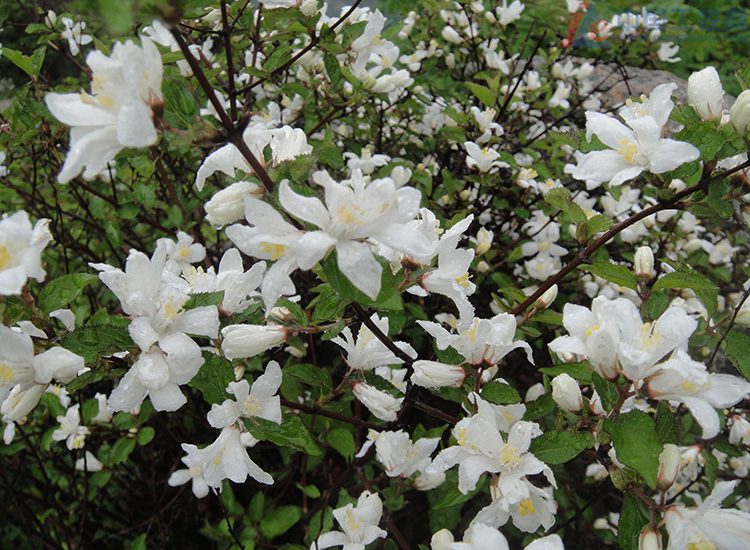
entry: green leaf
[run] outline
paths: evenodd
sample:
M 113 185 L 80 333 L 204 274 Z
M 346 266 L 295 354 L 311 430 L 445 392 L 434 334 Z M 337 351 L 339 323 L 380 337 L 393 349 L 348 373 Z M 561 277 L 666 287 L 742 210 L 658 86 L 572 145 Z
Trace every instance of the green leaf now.
M 100 0 L 100 13 L 103 17 L 108 27 L 113 34 L 118 35 L 124 34 L 130 30 L 133 23 L 133 18 L 135 11 L 135 4 L 134 0 Z
M 366 306 L 380 309 L 403 310 L 403 302 L 397 288 L 396 282 L 387 261 L 382 258 L 376 258 L 382 267 L 381 287 L 377 298 L 373 301 L 352 283 L 339 269 L 335 250 L 323 262 L 323 269 L 331 285 L 337 293 L 346 298 Z
M 542 417 L 550 413 L 556 409 L 557 405 L 550 394 L 546 394 L 533 401 L 526 403 L 526 412 L 523 417 L 523 420 L 532 421 Z
M 626 493 L 618 524 L 618 541 L 622 550 L 637 550 L 639 535 L 642 530 L 649 522 L 650 515 L 647 505 L 630 493 Z
M 579 269 L 587 271 L 617 285 L 635 290 L 637 289 L 637 281 L 632 271 L 622 266 L 613 264 L 606 262 L 600 262 L 596 263 L 579 265 Z
M 715 159 L 725 142 L 725 138 L 722 132 L 713 123 L 703 121 L 690 124 L 674 136 L 675 140 L 688 142 L 700 149 L 701 153 L 701 159 L 706 160 L 711 160 Z
M 543 310 L 536 313 L 531 319 L 535 322 L 539 322 L 559 326 L 563 326 L 563 317 L 561 313 L 556 311 L 548 310 Z
M 604 232 L 610 229 L 613 225 L 613 221 L 610 217 L 603 214 L 598 214 L 593 216 L 586 221 L 587 233 L 587 238 L 590 239 L 597 233 Z
M 19 52 L 9 48 L 3 47 L 2 50 L 2 56 L 6 58 L 29 75 L 33 80 L 36 76 L 33 71 L 31 58 Z
M 734 72 L 741 86 L 745 89 L 750 89 L 750 62 L 748 62 Z
M 66 306 L 81 294 L 83 288 L 98 279 L 98 275 L 83 273 L 74 273 L 59 277 L 47 283 L 40 293 L 38 304 L 41 310 L 47 313 Z
M 351 432 L 344 428 L 336 428 L 329 431 L 326 438 L 328 442 L 332 447 L 349 461 L 353 458 L 356 449 L 354 438 Z
M 707 202 L 720 218 L 725 219 L 729 219 L 734 212 L 734 209 L 731 202 L 724 199 L 729 187 L 729 181 L 725 179 L 711 182 L 707 198 Z
M 662 451 L 662 445 L 657 435 L 654 422 L 647 414 L 641 411 L 635 410 L 611 420 L 605 420 L 605 429 L 610 434 L 617 453 L 618 460 L 636 470 L 646 481 L 649 486 L 654 490 L 659 466 L 659 456 Z
M 303 514 L 302 509 L 297 506 L 288 505 L 277 508 L 268 514 L 261 520 L 260 529 L 264 536 L 270 539 L 282 535 L 297 523 L 301 518 Z
M 736 328 L 730 330 L 725 339 L 726 345 L 724 353 L 745 378 L 750 380 L 750 337 Z
M 493 108 L 496 103 L 496 98 L 494 93 L 488 88 L 484 86 L 471 82 L 466 82 L 467 86 L 478 99 L 488 107 Z
M 457 485 L 449 489 L 444 497 L 438 502 L 433 505 L 432 509 L 437 510 L 448 508 L 462 504 L 472 499 L 483 487 L 486 483 L 486 478 L 483 478 L 477 485 L 475 489 L 466 494 L 461 493 Z
M 333 55 L 329 53 L 324 53 L 324 63 L 325 69 L 330 81 L 334 88 L 339 88 L 342 76 L 341 69 L 338 59 Z
M 86 363 L 91 363 L 103 356 L 131 349 L 135 346 L 129 334 L 127 329 L 108 325 L 82 327 L 63 336 L 60 341 L 62 347 L 83 357 Z
M 285 375 L 291 376 L 311 386 L 318 388 L 325 392 L 329 391 L 332 387 L 332 382 L 329 370 L 309 364 L 294 364 L 285 367 L 283 371 Z
M 260 521 L 264 515 L 265 497 L 262 492 L 257 492 L 253 497 L 248 507 L 248 513 L 250 520 L 256 523 Z
M 703 275 L 694 271 L 674 271 L 676 272 L 666 274 L 655 282 L 652 289 L 657 290 L 674 288 L 683 289 L 690 289 L 694 291 L 706 308 L 710 317 L 717 311 L 718 287 Z
M 212 306 L 220 306 L 224 298 L 224 291 L 219 291 L 215 292 L 193 294 L 183 306 L 184 310 L 194 309 L 199 307 Z
M 135 439 L 129 438 L 122 438 L 116 442 L 112 449 L 112 459 L 114 464 L 119 464 L 125 461 L 130 456 L 136 445 Z
M 583 450 L 593 447 L 595 442 L 591 433 L 587 432 L 573 433 L 565 431 L 548 431 L 532 441 L 528 451 L 535 455 L 540 460 L 548 464 L 562 464 L 571 460 L 580 454 Z
M 512 386 L 498 382 L 490 382 L 481 390 L 481 397 L 490 402 L 498 405 L 509 404 L 516 404 L 521 402 L 521 399 L 517 391 Z
M 615 385 L 613 382 L 606 380 L 597 373 L 592 371 L 592 381 L 597 392 L 601 399 L 602 407 L 607 411 L 611 411 L 619 398 L 619 394 Z
M 680 444 L 680 426 L 670 406 L 663 401 L 660 401 L 657 409 L 656 424 L 656 432 L 659 439 L 663 444 Z
M 95 383 L 103 379 L 108 374 L 102 369 L 92 369 L 83 373 L 78 376 L 66 386 L 66 390 L 72 393 L 76 392 L 93 383 Z
M 251 434 L 258 439 L 271 441 L 273 443 L 280 446 L 291 446 L 310 455 L 317 456 L 323 454 L 312 438 L 308 430 L 297 415 L 290 413 L 284 413 L 281 426 L 275 423 L 264 419 L 256 417 L 249 419 L 243 419 L 246 427 Z
M 709 490 L 712 490 L 716 482 L 717 478 L 719 465 L 718 464 L 718 459 L 714 455 L 711 449 L 703 447 L 702 454 L 704 461 L 704 471 L 708 482 Z
M 568 375 L 581 382 L 590 382 L 592 378 L 592 373 L 590 365 L 587 363 L 568 363 L 552 367 L 540 368 L 541 372 L 553 377 L 563 373 Z
M 223 357 L 204 351 L 203 356 L 204 362 L 198 372 L 188 384 L 189 386 L 197 389 L 202 392 L 204 400 L 208 403 L 213 404 L 220 404 L 230 397 L 226 390 L 229 383 L 235 381 L 235 374 L 231 362 Z
M 138 445 L 146 445 L 154 438 L 155 432 L 154 428 L 147 426 L 141 428 L 138 432 L 136 439 Z
M 296 486 L 299 489 L 308 497 L 313 498 L 320 498 L 321 494 L 320 490 L 316 486 L 312 485 L 308 485 L 303 487 L 300 483 L 297 483 Z
M 570 198 L 570 190 L 561 187 L 549 190 L 544 196 L 545 201 L 561 210 L 570 216 L 575 223 L 585 222 L 587 219 L 586 215 L 582 208 Z

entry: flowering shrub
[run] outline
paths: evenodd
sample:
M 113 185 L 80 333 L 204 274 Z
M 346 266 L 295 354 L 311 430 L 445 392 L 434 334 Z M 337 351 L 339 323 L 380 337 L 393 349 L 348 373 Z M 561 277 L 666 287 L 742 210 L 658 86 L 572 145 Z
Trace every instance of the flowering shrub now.
M 169 3 L 156 0 L 132 6 L 102 2 L 102 21 L 46 12 L 25 30 L 38 44 L 31 52 L 5 47 L 2 54 L 28 77 L 5 109 L 0 145 L 5 148 L 0 229 L 0 405 L 4 428 L 1 535 L 4 548 L 127 547 L 343 549 L 595 548 L 695 550 L 750 548 L 750 418 L 749 264 L 748 91 L 728 110 L 719 73 L 710 66 L 690 76 L 685 104 L 675 100 L 672 82 L 610 109 L 595 69 L 636 51 L 670 63 L 678 48 L 632 38 L 657 35 L 667 22 L 647 13 L 596 21 L 582 36 L 595 44 L 615 35 L 622 45 L 598 50 L 596 62 L 571 55 L 586 2 L 420 1 L 391 25 L 380 11 L 353 4 L 335 12 L 316 0 Z M 736 72 L 741 87 L 750 89 L 750 68 Z

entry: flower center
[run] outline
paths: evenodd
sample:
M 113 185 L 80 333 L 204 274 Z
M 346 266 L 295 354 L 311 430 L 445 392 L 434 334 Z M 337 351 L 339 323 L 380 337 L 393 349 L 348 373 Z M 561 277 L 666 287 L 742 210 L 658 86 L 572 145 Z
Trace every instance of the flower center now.
M 274 244 L 263 241 L 260 245 L 263 251 L 271 254 L 271 260 L 274 261 L 279 259 L 285 256 L 285 249 L 284 245 L 278 244 Z
M 524 516 L 535 513 L 535 508 L 532 502 L 528 497 L 519 503 L 519 515 Z
M 513 446 L 506 444 L 501 452 L 501 462 L 509 469 L 514 469 L 521 464 L 521 461 L 519 449 Z
M 12 257 L 6 246 L 0 244 L 0 270 L 6 269 L 12 261 Z
M 622 139 L 619 143 L 621 147 L 617 149 L 617 153 L 623 156 L 626 161 L 631 163 L 635 163 L 635 157 L 638 153 L 638 147 L 636 143 L 631 142 L 626 139 Z

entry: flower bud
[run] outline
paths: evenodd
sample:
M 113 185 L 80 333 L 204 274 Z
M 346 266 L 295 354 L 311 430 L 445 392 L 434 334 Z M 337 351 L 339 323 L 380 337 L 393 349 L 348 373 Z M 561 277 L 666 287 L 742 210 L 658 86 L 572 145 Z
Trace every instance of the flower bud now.
M 389 422 L 396 420 L 398 411 L 400 410 L 403 398 L 398 399 L 385 392 L 381 391 L 370 385 L 362 382 L 358 382 L 353 385 L 353 391 L 358 400 L 366 406 L 374 416 L 382 420 Z
M 676 192 L 680 192 L 686 189 L 686 183 L 682 180 L 678 178 L 674 178 L 670 183 L 669 188 Z
M 300 6 L 300 10 L 305 16 L 310 17 L 314 16 L 318 10 L 317 0 L 303 0 Z
M 543 383 L 536 383 L 529 387 L 525 395 L 524 400 L 526 403 L 534 401 L 542 396 L 546 393 Z
M 577 382 L 569 375 L 564 373 L 555 377 L 551 382 L 552 388 L 552 394 L 553 400 L 563 409 L 575 413 L 581 411 L 583 404 L 583 400 L 580 388 Z
M 287 331 L 285 327 L 274 325 L 263 326 L 259 325 L 231 325 L 222 329 L 221 333 L 224 339 L 221 346 L 227 359 L 232 360 L 236 358 L 249 358 L 280 344 L 287 339 Z
M 249 195 L 263 195 L 263 189 L 254 183 L 246 181 L 241 181 L 232 184 L 217 193 L 203 206 L 207 214 L 206 218 L 213 227 L 217 229 L 241 219 L 244 215 L 245 210 L 244 201 L 245 197 Z
M 648 280 L 652 278 L 655 274 L 653 267 L 654 265 L 654 256 L 651 248 L 647 246 L 637 248 L 634 259 L 634 268 L 635 276 L 639 279 Z
M 661 535 L 653 527 L 647 526 L 640 534 L 638 544 L 638 550 L 662 550 Z
M 736 315 L 735 319 L 735 323 L 739 325 L 747 327 L 750 326 L 750 299 L 748 299 L 740 306 L 739 310 Z
M 414 371 L 410 378 L 412 383 L 425 388 L 437 388 L 449 386 L 457 388 L 461 386 L 466 376 L 465 370 L 460 365 L 450 365 L 438 362 L 425 360 L 418 360 L 413 363 Z
M 455 44 L 461 44 L 464 40 L 458 32 L 451 26 L 447 26 L 442 29 L 441 35 L 446 41 Z
M 491 247 L 493 240 L 494 236 L 493 232 L 488 230 L 484 227 L 481 227 L 477 233 L 477 244 L 475 252 L 476 256 L 479 256 L 487 252 Z
M 688 96 L 688 104 L 694 108 L 703 120 L 720 119 L 723 113 L 723 98 L 724 92 L 719 77 L 718 73 L 714 67 L 710 66 L 702 70 L 694 73 L 689 78 L 687 90 Z
M 658 489 L 664 491 L 671 487 L 678 475 L 681 463 L 681 453 L 679 447 L 673 444 L 665 444 L 659 458 L 659 467 L 656 484 Z
M 53 10 L 49 10 L 46 15 L 44 21 L 45 25 L 49 27 L 54 29 L 56 24 L 57 19 L 57 15 L 56 14 Z
M 750 90 L 743 90 L 737 98 L 730 110 L 730 119 L 735 129 L 741 134 L 746 134 L 750 128 Z
M 478 263 L 476 268 L 479 273 L 484 273 L 488 272 L 491 268 L 489 264 L 485 261 L 483 260 L 479 262 Z
M 292 321 L 294 318 L 294 316 L 290 310 L 286 307 L 281 306 L 277 306 L 272 308 L 269 313 L 269 317 L 280 322 Z
M 554 284 L 537 299 L 535 306 L 539 308 L 547 308 L 553 303 L 557 296 L 558 292 L 558 288 L 557 284 Z
M 449 550 L 455 539 L 452 534 L 448 529 L 443 528 L 437 532 L 432 536 L 430 544 L 431 550 Z

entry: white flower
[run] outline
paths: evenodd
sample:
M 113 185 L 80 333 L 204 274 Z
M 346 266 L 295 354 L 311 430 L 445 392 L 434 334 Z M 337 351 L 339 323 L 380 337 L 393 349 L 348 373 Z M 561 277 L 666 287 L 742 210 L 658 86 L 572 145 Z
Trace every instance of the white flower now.
M 710 439 L 718 434 L 720 426 L 719 416 L 715 409 L 722 409 L 734 405 L 750 393 L 750 382 L 731 375 L 708 373 L 705 365 L 692 360 L 685 352 L 678 350 L 672 359 L 659 365 L 659 371 L 648 380 L 648 394 L 655 399 L 674 401 L 684 403 L 703 430 L 703 439 Z
M 587 139 L 591 139 L 591 134 L 596 134 L 602 142 L 613 150 L 588 152 L 579 162 L 571 174 L 577 179 L 585 180 L 589 189 L 606 182 L 613 186 L 620 185 L 626 181 L 634 178 L 646 170 L 659 174 L 672 170 L 687 162 L 700 158 L 700 151 L 691 144 L 670 139 L 661 139 L 662 127 L 655 118 L 649 115 L 643 116 L 629 122 L 630 129 L 612 117 L 599 113 L 587 111 Z
M 66 440 L 66 445 L 68 450 L 81 449 L 85 444 L 85 437 L 91 432 L 84 426 L 80 426 L 79 421 L 80 423 L 79 405 L 77 404 L 68 408 L 65 415 L 57 416 L 57 420 L 61 427 L 53 432 L 52 436 L 53 440 L 58 441 Z
M 410 186 L 397 189 L 392 179 L 384 178 L 366 182 L 360 170 L 354 170 L 352 178 L 340 183 L 335 181 L 325 172 L 316 172 L 312 178 L 325 189 L 325 205 L 318 198 L 301 196 L 292 191 L 287 181 L 282 181 L 279 187 L 279 201 L 288 212 L 300 219 L 318 226 L 321 230 L 306 233 L 300 238 L 295 251 L 297 263 L 302 270 L 310 269 L 323 258 L 330 249 L 335 246 L 339 270 L 359 289 L 374 300 L 380 291 L 382 267 L 374 258 L 370 247 L 361 241 L 368 238 L 372 238 L 396 250 L 412 255 L 422 255 L 430 252 L 432 245 L 418 230 L 409 224 L 419 211 L 420 192 Z
M 750 513 L 720 508 L 721 504 L 733 491 L 739 481 L 718 481 L 711 495 L 696 508 L 688 508 L 682 505 L 671 506 L 665 511 L 664 520 L 669 536 L 668 550 L 700 549 L 731 550 L 750 550 Z
M 404 398 L 396 398 L 385 392 L 381 391 L 370 385 L 362 382 L 358 382 L 353 385 L 353 391 L 358 400 L 364 404 L 370 411 L 373 415 L 382 420 L 389 422 L 396 420 L 398 411 Z
M 661 43 L 659 50 L 657 51 L 657 55 L 661 61 L 672 63 L 680 62 L 681 58 L 679 57 L 675 57 L 679 52 L 679 46 L 670 41 Z
M 490 365 L 496 365 L 511 351 L 518 348 L 524 348 L 529 362 L 533 363 L 533 358 L 530 346 L 524 341 L 513 341 L 516 329 L 516 322 L 514 317 L 505 313 L 501 313 L 490 319 L 469 318 L 464 330 L 459 329 L 457 333 L 450 333 L 437 323 L 418 320 L 418 324 L 436 339 L 438 349 L 444 350 L 449 346 L 455 349 L 472 365 L 477 365 L 484 362 Z
M 68 40 L 68 42 L 71 54 L 75 56 L 80 52 L 80 46 L 91 43 L 93 40 L 92 35 L 84 34 L 83 30 L 87 25 L 83 22 L 74 23 L 70 18 L 62 17 L 61 20 L 66 28 L 61 34 L 61 38 Z
M 503 0 L 503 5 L 496 8 L 495 12 L 501 25 L 505 27 L 510 23 L 520 18 L 521 14 L 525 8 L 525 5 L 518 0 L 514 0 L 508 7 L 507 0 Z
M 364 550 L 366 545 L 370 544 L 378 538 L 383 538 L 387 535 L 386 531 L 378 527 L 382 513 L 382 503 L 379 496 L 365 491 L 359 497 L 356 506 L 349 504 L 332 512 L 343 531 L 330 531 L 319 536 L 317 540 L 312 543 L 310 550 L 320 550 L 336 546 L 343 546 L 343 550 Z
M 694 73 L 689 76 L 687 91 L 688 97 L 688 104 L 694 108 L 703 120 L 720 119 L 723 114 L 723 97 L 724 93 L 717 70 L 713 67 L 709 66 L 700 71 Z
M 230 325 L 221 330 L 223 341 L 221 346 L 227 359 L 232 360 L 236 358 L 249 358 L 259 354 L 286 341 L 288 335 L 285 327 L 277 325 Z
M 263 194 L 263 189 L 256 184 L 248 181 L 239 181 L 214 194 L 212 198 L 204 205 L 207 220 L 214 228 L 219 229 L 228 224 L 237 221 L 243 217 L 245 210 L 244 198 L 249 195 Z
M 79 471 L 96 472 L 102 470 L 104 467 L 103 463 L 96 458 L 90 451 L 86 450 L 85 453 L 85 459 L 84 457 L 77 459 L 75 465 L 75 469 Z
M 282 380 L 282 370 L 276 361 L 269 362 L 263 375 L 259 376 L 251 386 L 246 379 L 236 382 L 230 382 L 226 391 L 235 396 L 235 400 L 227 399 L 221 405 L 213 404 L 207 418 L 213 428 L 224 428 L 237 422 L 239 418 L 248 418 L 259 417 L 280 424 L 282 420 L 279 395 L 276 395 Z
M 366 371 L 382 366 L 404 364 L 403 359 L 399 358 L 378 339 L 367 326 L 363 324 L 358 332 L 356 342 L 349 327 L 344 328 L 339 336 L 331 340 L 347 352 L 346 362 L 349 368 Z M 387 336 L 389 321 L 387 317 L 380 318 L 376 313 L 371 316 L 371 321 Z M 415 356 L 414 350 L 408 344 L 400 342 L 394 342 L 400 349 L 410 355 Z
M 476 167 L 481 172 L 489 172 L 497 168 L 506 168 L 510 165 L 503 161 L 497 160 L 501 157 L 499 152 L 489 147 L 480 148 L 475 142 L 469 141 L 463 143 L 467 154 L 466 163 L 469 168 Z
M 556 484 L 551 469 L 528 451 L 532 438 L 539 436 L 542 432 L 536 423 L 521 421 L 514 423 L 506 441 L 498 429 L 495 410 L 485 400 L 477 399 L 478 413 L 462 420 L 454 427 L 452 433 L 458 444 L 442 450 L 427 469 L 427 473 L 441 473 L 459 464 L 459 477 L 458 488 L 465 495 L 474 489 L 479 478 L 485 472 L 499 474 L 497 485 L 498 492 L 515 504 L 529 497 L 529 488 L 524 482 L 525 476 L 543 473 L 551 484 Z
M 161 56 L 155 45 L 146 37 L 141 37 L 141 46 L 137 46 L 131 41 L 115 44 L 109 57 L 97 50 L 89 53 L 86 60 L 93 73 L 91 93 L 47 94 L 45 101 L 52 114 L 62 122 L 71 126 L 70 150 L 58 178 L 59 183 L 67 183 L 84 169 L 84 178 L 91 179 L 104 170 L 117 153 L 126 147 L 144 147 L 155 144 L 157 136 L 153 121 L 153 109 L 164 102 L 161 91 L 162 69 Z
M 53 238 L 47 226 L 51 220 L 45 219 L 38 220 L 32 229 L 31 223 L 25 211 L 19 211 L 9 216 L 5 213 L 0 221 L 0 295 L 20 294 L 23 287 L 30 276 L 40 282 L 44 280 L 46 275 L 41 262 L 41 252 Z
M 208 494 L 209 488 L 221 490 L 223 479 L 229 479 L 236 483 L 244 483 L 248 476 L 261 483 L 269 485 L 273 483 L 273 478 L 250 459 L 240 437 L 240 430 L 233 427 L 222 428 L 221 433 L 214 443 L 202 449 L 198 449 L 195 445 L 182 444 L 182 448 L 188 454 L 181 459 L 188 469 L 175 471 L 168 480 L 168 484 L 173 487 L 192 481 L 192 490 L 196 497 L 203 498 Z
M 737 98 L 730 110 L 730 119 L 735 129 L 741 134 L 747 134 L 750 127 L 750 90 L 743 90 Z
M 414 444 L 411 440 L 408 433 L 401 430 L 395 432 L 385 431 L 374 434 L 377 458 L 386 469 L 388 477 L 401 477 L 406 478 L 410 477 L 418 471 L 424 471 L 431 461 L 430 456 L 438 446 L 441 438 L 421 438 Z

